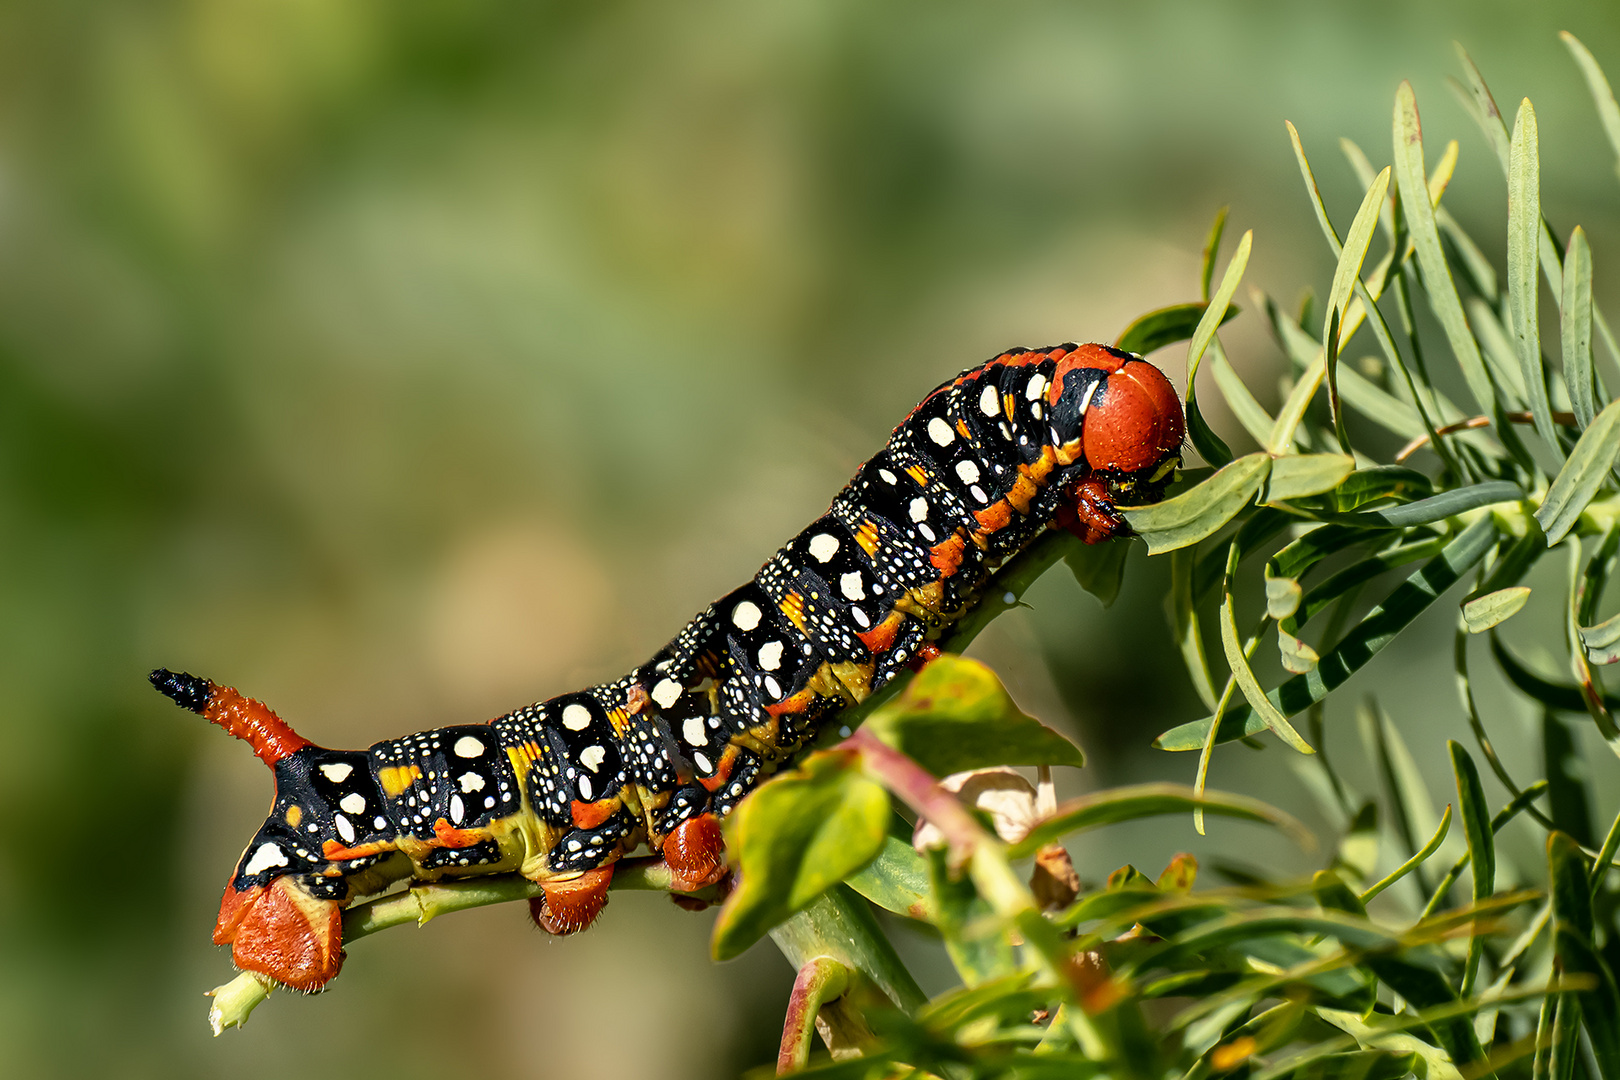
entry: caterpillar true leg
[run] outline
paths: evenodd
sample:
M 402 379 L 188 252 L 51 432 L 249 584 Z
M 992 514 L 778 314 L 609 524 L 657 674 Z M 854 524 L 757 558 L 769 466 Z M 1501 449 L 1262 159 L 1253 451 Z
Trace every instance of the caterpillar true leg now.
M 535 922 L 555 934 L 583 930 L 602 912 L 616 860 L 644 844 L 665 859 L 678 888 L 701 889 L 725 875 L 719 820 L 831 717 L 936 651 L 930 641 L 975 604 L 985 575 L 1047 528 L 1065 525 L 1092 543 L 1125 533 L 1116 503 L 1156 499 L 1178 464 L 1185 423 L 1176 392 L 1152 364 L 1104 345 L 1061 346 L 1004 353 L 937 387 L 901 422 L 821 516 L 770 559 L 754 579 L 701 612 L 655 657 L 621 679 L 524 707 L 485 724 L 438 728 L 350 752 L 312 745 L 262 705 L 197 677 L 159 670 L 151 678 L 159 690 L 247 741 L 273 771 L 273 808 L 228 882 L 215 935 L 240 966 L 306 991 L 320 988 L 342 967 L 341 911 L 349 902 L 399 883 L 516 871 L 542 886 L 545 896 L 530 905 Z

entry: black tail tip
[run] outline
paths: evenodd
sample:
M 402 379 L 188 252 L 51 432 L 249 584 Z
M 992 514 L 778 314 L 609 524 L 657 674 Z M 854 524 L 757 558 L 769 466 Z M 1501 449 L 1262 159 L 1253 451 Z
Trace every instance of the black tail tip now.
M 204 712 L 213 693 L 213 684 L 205 679 L 181 672 L 175 672 L 160 668 L 150 673 L 149 680 L 155 688 L 182 707 L 200 714 Z

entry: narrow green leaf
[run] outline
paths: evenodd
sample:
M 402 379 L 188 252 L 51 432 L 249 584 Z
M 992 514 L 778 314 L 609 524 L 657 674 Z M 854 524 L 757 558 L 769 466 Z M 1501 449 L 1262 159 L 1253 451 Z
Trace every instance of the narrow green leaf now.
M 1298 608 L 1303 593 L 1297 579 L 1272 577 L 1268 572 L 1265 581 L 1268 617 L 1279 620 L 1285 619 L 1293 615 Z
M 727 847 L 739 866 L 739 884 L 726 901 L 715 924 L 711 948 L 717 961 L 737 956 L 775 926 L 872 860 L 883 850 L 891 804 L 883 786 L 863 776 L 858 767 L 858 755 L 847 751 L 827 751 L 809 755 L 798 768 L 761 786 L 726 821 Z
M 1186 547 L 1210 536 L 1238 514 L 1252 500 L 1269 473 L 1272 459 L 1262 451 L 1241 458 L 1222 468 L 1202 483 L 1161 503 L 1122 510 L 1122 515 L 1133 530 L 1146 542 L 1150 555 Z
M 1517 485 L 1507 481 L 1490 481 L 1483 483 L 1455 489 L 1418 501 L 1391 508 L 1337 515 L 1334 520 L 1347 524 L 1361 524 L 1373 528 L 1406 528 L 1440 521 L 1481 507 L 1522 500 L 1523 492 Z
M 1540 242 L 1542 224 L 1539 194 L 1539 157 L 1536 115 L 1528 97 L 1521 102 L 1510 141 L 1508 247 L 1507 253 L 1509 304 L 1513 334 L 1536 430 L 1560 460 L 1564 454 L 1554 429 L 1540 344 L 1538 306 Z
M 1526 586 L 1513 586 L 1484 594 L 1465 601 L 1462 606 L 1462 615 L 1469 632 L 1477 634 L 1499 625 L 1522 609 L 1532 590 Z
M 1591 847 L 1593 843 L 1590 802 L 1583 777 L 1590 770 L 1580 757 L 1570 728 L 1551 710 L 1545 710 L 1541 717 L 1543 764 L 1549 785 L 1548 813 L 1557 828 L 1567 833 L 1583 846 Z
M 927 896 L 929 885 L 928 866 L 923 857 L 906 840 L 890 835 L 885 838 L 884 845 L 876 859 L 846 879 L 846 884 L 868 900 L 889 911 L 915 919 L 928 918 Z
M 1325 493 L 1335 489 L 1348 478 L 1355 468 L 1355 459 L 1347 454 L 1321 453 L 1323 454 L 1289 455 L 1274 459 L 1265 489 L 1261 496 L 1263 502 L 1276 503 Z
M 1172 344 L 1190 339 L 1197 328 L 1208 305 L 1201 302 L 1171 305 L 1144 314 L 1131 323 L 1116 340 L 1115 347 L 1123 351 L 1144 355 Z M 1223 324 L 1240 314 L 1240 309 L 1232 305 L 1220 319 Z
M 1199 806 L 1208 814 L 1242 819 L 1271 825 L 1280 829 L 1305 849 L 1314 846 L 1314 840 L 1304 826 L 1291 816 L 1258 800 L 1225 792 L 1207 791 L 1200 797 L 1187 785 L 1168 783 L 1149 783 L 1119 787 L 1074 798 L 1059 805 L 1054 812 L 1039 822 L 1024 839 L 1008 848 L 1008 856 L 1015 859 L 1032 855 L 1042 846 L 1067 835 L 1117 823 L 1165 815 L 1184 814 Z
M 1564 711 L 1582 713 L 1586 711 L 1586 704 L 1579 689 L 1571 684 L 1553 682 L 1533 672 L 1493 633 L 1491 639 L 1492 653 L 1507 678 L 1517 689 L 1548 707 Z M 1620 710 L 1620 698 L 1606 693 L 1603 703 L 1611 710 Z
M 1436 830 L 1437 817 L 1429 788 L 1399 730 L 1384 711 L 1371 699 L 1358 712 L 1358 722 L 1372 758 L 1376 761 L 1385 787 L 1392 823 L 1408 853 L 1419 851 L 1418 839 Z
M 1470 391 L 1483 413 L 1494 416 L 1496 411 L 1495 396 L 1476 342 L 1469 328 L 1442 249 L 1425 177 L 1421 125 L 1411 84 L 1403 81 L 1397 91 L 1394 115 L 1394 173 L 1400 195 L 1401 206 L 1413 240 L 1424 289 L 1449 342 Z
M 1602 126 L 1617 158 L 1616 171 L 1620 174 L 1620 106 L 1604 73 L 1591 53 L 1573 34 L 1565 31 L 1559 35 L 1579 66 L 1586 81 L 1597 109 Z
M 1436 217 L 1444 238 L 1450 242 L 1464 269 L 1474 290 L 1492 304 L 1498 300 L 1498 286 L 1495 269 L 1490 260 L 1449 212 L 1441 208 L 1436 208 Z M 1450 146 L 1458 145 L 1454 139 Z
M 906 754 L 936 776 L 997 765 L 1084 765 L 1083 753 L 1069 739 L 1020 711 L 996 675 L 981 662 L 947 654 L 935 659 L 910 681 L 897 699 L 874 712 L 865 722 L 864 730 Z
M 1583 430 L 1592 423 L 1598 410 L 1598 398 L 1594 385 L 1596 378 L 1591 344 L 1592 284 L 1592 268 L 1590 248 L 1583 229 L 1578 226 L 1573 230 L 1566 252 L 1563 279 L 1564 292 L 1561 307 L 1561 337 L 1564 376 L 1578 425 Z
M 1491 518 L 1482 516 L 1455 538 L 1434 558 L 1407 579 L 1365 617 L 1337 646 L 1324 655 L 1315 671 L 1290 678 L 1266 695 L 1284 716 L 1292 716 L 1322 698 L 1366 664 L 1423 611 L 1478 563 L 1498 537 Z M 1167 750 L 1201 750 L 1212 720 L 1207 718 L 1175 727 L 1161 734 L 1152 745 Z M 1258 734 L 1267 727 L 1248 707 L 1231 710 L 1222 718 L 1216 740 L 1223 742 Z
M 1473 873 L 1473 900 L 1477 904 L 1494 894 L 1496 864 L 1493 834 L 1490 825 L 1490 815 L 1477 769 L 1465 748 L 1451 739 L 1448 745 L 1457 786 L 1461 816 L 1468 845 Z M 1468 956 L 1460 993 L 1465 998 L 1472 993 L 1477 977 L 1482 944 L 1477 934 L 1471 934 Z
M 1252 247 L 1252 230 L 1248 230 L 1242 236 L 1225 272 L 1221 284 L 1205 309 L 1195 329 L 1189 345 L 1187 364 L 1188 396 L 1195 397 L 1194 380 L 1203 354 L 1218 328 L 1225 320 L 1227 310 L 1245 271 Z
M 1567 997 L 1578 1004 L 1602 1080 L 1620 1079 L 1620 1007 L 1620 996 L 1612 973 L 1594 947 L 1590 886 L 1579 845 L 1566 833 L 1555 831 L 1548 838 L 1549 877 L 1553 901 L 1555 955 L 1559 967 L 1565 975 L 1585 975 L 1593 982 L 1592 988 L 1570 992 Z
M 1211 340 L 1208 350 L 1216 385 L 1234 416 L 1258 445 L 1265 445 L 1275 422 L 1249 390 L 1226 356 L 1218 340 Z
M 1325 354 L 1318 352 L 1310 363 L 1300 375 L 1280 409 L 1273 427 L 1264 444 L 1273 455 L 1292 454 L 1295 444 L 1295 433 L 1312 399 L 1324 380 L 1326 368 Z M 1337 310 L 1329 313 L 1330 328 L 1336 330 L 1339 317 Z
M 1314 753 L 1314 751 L 1292 726 L 1287 719 L 1266 696 L 1246 658 L 1239 640 L 1232 608 L 1232 596 L 1228 591 L 1219 610 L 1221 639 L 1227 661 L 1239 688 L 1264 725 L 1299 753 Z
M 1603 483 L 1620 449 L 1620 400 L 1609 404 L 1582 433 L 1576 445 L 1560 469 L 1540 507 L 1533 515 L 1546 535 L 1549 548 L 1562 541 L 1576 523 Z
M 1506 403 L 1517 408 L 1527 407 L 1528 400 L 1516 346 L 1501 323 L 1492 307 L 1476 296 L 1470 299 L 1468 307 L 1471 322 L 1482 348 L 1484 356 Z
M 1387 166 L 1370 185 L 1346 235 L 1339 258 L 1329 296 L 1329 312 L 1339 312 L 1339 319 L 1329 319 L 1328 333 L 1324 337 L 1323 345 L 1326 355 L 1326 372 L 1332 416 L 1342 447 L 1347 445 L 1339 399 L 1336 372 L 1338 351 L 1340 347 L 1338 331 L 1361 271 L 1380 210 L 1384 207 L 1391 173 Z
M 1166 616 L 1194 689 L 1207 708 L 1213 711 L 1216 707 L 1216 695 L 1202 640 L 1202 635 L 1193 594 L 1193 571 L 1196 559 L 1196 549 L 1184 548 L 1171 553 L 1171 586 L 1164 602 Z
M 1407 502 L 1433 494 L 1433 485 L 1427 476 L 1408 467 L 1397 465 L 1376 465 L 1356 470 L 1335 492 L 1335 504 L 1341 512 L 1351 511 L 1376 500 L 1390 498 L 1400 502 Z
M 1412 439 L 1426 434 L 1421 418 L 1411 406 L 1388 393 L 1356 371 L 1353 366 L 1340 364 L 1337 370 L 1340 394 L 1347 405 L 1384 429 L 1407 439 Z
M 1448 832 L 1452 814 L 1452 806 L 1447 804 L 1442 814 L 1439 824 L 1430 838 L 1423 846 L 1399 867 L 1390 874 L 1373 885 L 1361 894 L 1361 900 L 1364 905 L 1425 863 L 1438 849 L 1445 839 Z
M 1590 662 L 1601 665 L 1613 663 L 1620 658 L 1620 614 L 1593 626 L 1580 628 L 1579 632 Z
M 1203 252 L 1200 279 L 1200 296 L 1207 303 L 1210 297 L 1210 286 L 1213 279 L 1214 266 L 1229 213 L 1229 206 L 1222 206 L 1214 218 Z

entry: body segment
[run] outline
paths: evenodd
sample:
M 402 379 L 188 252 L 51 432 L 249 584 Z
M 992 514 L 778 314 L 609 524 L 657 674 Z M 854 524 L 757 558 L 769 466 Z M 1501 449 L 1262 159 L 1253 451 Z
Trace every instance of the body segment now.
M 275 773 L 276 797 L 270 816 L 244 852 L 226 891 L 214 940 L 231 945 L 237 964 L 299 989 L 319 989 L 340 968 L 342 907 L 395 882 L 516 871 L 545 887 L 534 918 L 553 933 L 582 929 L 601 910 L 616 859 L 643 845 L 664 856 L 680 881 L 694 889 L 718 879 L 725 867 L 716 822 L 840 708 L 858 702 L 931 651 L 928 642 L 972 606 L 983 578 L 1043 530 L 1058 524 L 1095 543 L 1125 531 L 1114 502 L 1151 500 L 1178 464 L 1184 425 L 1178 399 L 1162 373 L 1140 359 L 1100 345 L 1008 351 L 936 388 L 900 425 L 819 518 L 780 549 L 752 580 L 702 611 L 657 655 L 619 680 L 530 705 L 484 724 L 441 728 L 379 743 L 364 751 L 336 751 L 309 744 L 260 704 L 196 677 L 158 670 L 151 678 L 164 693 L 248 740 Z

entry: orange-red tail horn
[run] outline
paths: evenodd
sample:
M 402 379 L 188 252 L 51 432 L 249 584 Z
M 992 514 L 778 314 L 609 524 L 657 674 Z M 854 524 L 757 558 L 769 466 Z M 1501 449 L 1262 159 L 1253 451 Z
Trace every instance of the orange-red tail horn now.
M 218 686 L 210 681 L 187 673 L 157 669 L 148 678 L 158 690 L 183 707 L 200 714 L 249 744 L 255 754 L 270 767 L 311 743 L 296 732 L 263 703 L 242 696 L 233 688 Z

